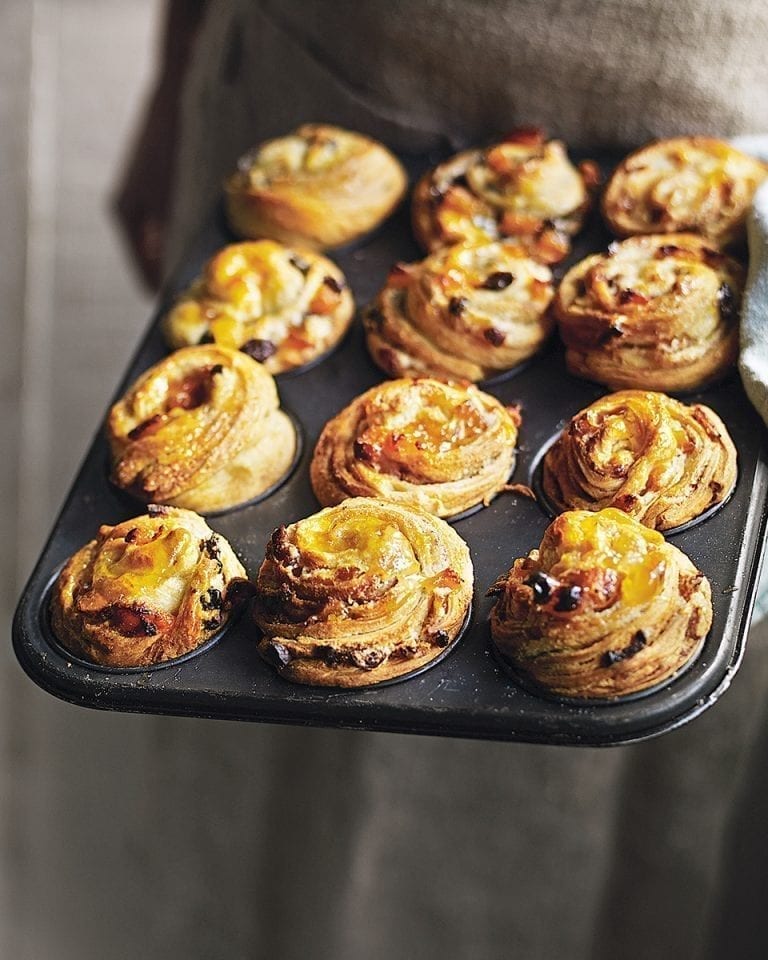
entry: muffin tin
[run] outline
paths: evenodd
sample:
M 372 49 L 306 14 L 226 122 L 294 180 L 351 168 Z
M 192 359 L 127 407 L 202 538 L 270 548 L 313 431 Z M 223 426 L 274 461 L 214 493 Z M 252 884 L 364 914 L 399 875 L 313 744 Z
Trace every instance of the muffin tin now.
M 473 610 L 465 633 L 448 655 L 416 676 L 376 687 L 349 691 L 304 687 L 285 681 L 260 659 L 247 612 L 230 624 L 219 640 L 194 655 L 151 670 L 111 671 L 91 667 L 68 656 L 51 635 L 47 611 L 50 586 L 65 559 L 95 535 L 101 523 L 111 524 L 143 512 L 143 508 L 109 485 L 107 470 L 109 449 L 99 429 L 18 606 L 13 627 L 14 648 L 22 667 L 37 684 L 66 701 L 103 709 L 556 744 L 605 745 L 643 740 L 684 724 L 712 705 L 727 688 L 740 663 L 755 594 L 768 515 L 768 453 L 766 428 L 747 400 L 736 374 L 726 380 L 682 398 L 710 405 L 726 422 L 739 452 L 739 478 L 731 498 L 717 510 L 671 534 L 670 540 L 686 552 L 712 582 L 714 625 L 696 660 L 673 680 L 638 697 L 599 703 L 566 701 L 544 696 L 510 678 L 492 653 L 488 625 L 491 602 L 484 592 L 515 559 L 537 546 L 550 519 L 546 507 L 519 493 L 502 493 L 487 507 L 452 521 L 471 549 L 476 579 Z M 383 378 L 366 353 L 358 319 L 343 342 L 321 361 L 277 377 L 282 405 L 298 419 L 304 436 L 299 465 L 281 486 L 254 504 L 212 516 L 211 525 L 229 540 L 252 578 L 256 575 L 271 530 L 317 511 L 307 472 L 313 448 L 323 424 L 354 398 Z M 513 483 L 533 486 L 541 452 L 573 414 L 607 391 L 568 375 L 561 346 L 555 338 L 536 359 L 482 386 L 505 403 L 521 403 L 523 420 Z M 349 280 L 359 307 L 376 295 L 392 262 L 419 258 L 405 207 L 375 233 L 356 246 L 333 254 Z M 162 308 L 197 275 L 203 262 L 231 238 L 218 211 L 186 257 Z M 116 397 L 145 369 L 167 354 L 157 325 L 161 310 L 133 359 Z M 610 238 L 594 214 L 558 274 L 589 252 L 605 248 Z M 440 158 L 412 159 L 409 170 L 416 174 Z

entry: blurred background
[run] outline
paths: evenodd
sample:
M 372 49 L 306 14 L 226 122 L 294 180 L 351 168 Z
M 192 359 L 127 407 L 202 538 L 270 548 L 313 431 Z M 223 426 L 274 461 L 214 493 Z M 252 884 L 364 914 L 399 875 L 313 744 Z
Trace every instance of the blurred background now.
M 3 622 L 7 624 L 20 591 L 111 394 L 147 319 L 151 302 L 130 270 L 109 211 L 110 200 L 151 76 L 162 4 L 156 0 L 5 0 L 0 6 L 0 298 L 2 304 L 1 483 Z M 152 734 L 152 720 L 104 715 L 94 725 L 92 715 L 54 700 L 25 679 L 5 641 L 2 646 L 3 758 L 2 762 L 3 896 L 0 956 L 19 958 L 137 956 L 138 941 L 108 949 L 122 918 L 130 916 L 146 880 L 141 847 L 129 840 L 146 832 L 141 801 L 150 771 L 142 761 Z M 90 900 L 89 924 L 75 907 Z M 110 885 L 108 899 L 97 894 L 115 876 Z
M 561 958 L 704 957 L 710 943 L 732 942 L 729 929 L 709 941 L 708 926 L 752 909 L 763 867 L 760 798 L 767 795 L 762 693 L 768 679 L 766 643 L 755 643 L 729 697 L 694 725 L 655 744 L 615 751 L 580 751 L 305 730 L 99 713 L 58 702 L 26 680 L 5 640 L 0 668 L 2 758 L 0 765 L 0 957 L 16 960 L 85 960 L 263 958 L 482 957 Z M 8 623 L 20 591 L 126 363 L 147 322 L 152 303 L 130 265 L 110 208 L 151 82 L 165 4 L 158 0 L 5 0 L 0 5 L 0 302 L 2 306 L 0 507 L 3 623 Z M 764 956 L 747 945 L 741 953 L 712 950 L 711 957 Z M 745 881 L 739 897 L 727 898 L 734 875 Z

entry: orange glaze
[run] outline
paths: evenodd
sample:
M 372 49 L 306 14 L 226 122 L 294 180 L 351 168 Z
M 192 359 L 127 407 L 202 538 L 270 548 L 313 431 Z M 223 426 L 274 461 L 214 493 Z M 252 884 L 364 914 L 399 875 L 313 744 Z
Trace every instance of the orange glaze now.
M 321 315 L 333 312 L 338 306 L 341 300 L 340 291 L 333 289 L 326 280 L 318 289 L 309 305 L 309 312 Z
M 209 401 L 212 387 L 212 380 L 217 368 L 210 366 L 196 370 L 180 380 L 172 382 L 168 385 L 168 390 L 163 412 L 155 414 L 132 429 L 128 435 L 129 439 L 135 441 L 155 434 L 168 420 L 168 414 L 175 409 L 191 410 L 201 406 Z
M 107 541 L 98 556 L 94 567 L 92 579 L 94 589 L 109 597 L 140 598 L 143 592 L 150 591 L 161 581 L 167 578 L 181 566 L 190 565 L 197 560 L 197 546 L 189 532 L 182 528 L 159 527 L 151 538 L 125 539 L 115 539 Z
M 560 516 L 552 525 L 556 528 L 554 548 L 558 553 L 548 571 L 550 575 L 560 580 L 573 578 L 573 574 L 587 573 L 597 569 L 613 570 L 619 575 L 621 594 L 624 601 L 632 606 L 647 603 L 656 596 L 662 584 L 665 568 L 663 549 L 666 542 L 661 534 L 641 525 L 617 509 L 608 508 L 596 513 L 585 511 L 570 511 Z
M 369 405 L 363 420 L 365 427 L 357 434 L 356 447 L 360 457 L 383 473 L 399 473 L 402 467 L 412 465 L 424 457 L 437 457 L 459 447 L 474 443 L 491 425 L 487 416 L 471 401 L 465 401 L 455 407 L 443 393 L 433 391 L 429 397 L 429 405 L 422 406 L 407 424 L 407 431 L 388 426 L 384 411 L 374 405 Z
M 305 520 L 296 528 L 296 545 L 300 553 L 327 569 L 349 568 L 367 571 L 366 576 L 388 580 L 395 576 L 402 578 L 419 571 L 419 566 L 412 547 L 407 537 L 393 524 L 382 525 L 380 519 L 373 514 L 350 516 L 331 512 L 321 513 Z

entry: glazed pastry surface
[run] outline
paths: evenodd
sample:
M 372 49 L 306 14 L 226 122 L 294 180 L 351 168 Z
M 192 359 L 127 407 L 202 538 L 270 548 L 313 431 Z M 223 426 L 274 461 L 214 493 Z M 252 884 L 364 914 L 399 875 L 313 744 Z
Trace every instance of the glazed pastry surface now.
M 721 244 L 744 239 L 746 219 L 755 191 L 768 175 L 768 165 L 745 154 L 721 140 L 703 137 L 679 137 L 650 143 L 626 157 L 610 178 L 603 196 L 603 212 L 610 228 L 621 237 L 637 234 L 692 231 Z
M 152 506 L 148 514 L 112 526 L 102 525 L 97 538 L 75 553 L 65 565 L 53 589 L 51 609 L 53 630 L 60 643 L 74 654 L 104 666 L 117 667 L 145 666 L 182 656 L 206 642 L 224 625 L 229 614 L 228 588 L 245 578 L 245 571 L 226 540 L 211 530 L 202 518 L 189 510 Z
M 519 414 L 473 386 L 428 379 L 403 379 L 383 383 L 362 394 L 325 426 L 318 441 L 310 468 L 311 484 L 320 503 L 326 507 L 356 496 L 375 497 L 422 509 L 441 517 L 450 517 L 480 503 L 487 503 L 506 485 L 514 464 Z
M 218 252 L 205 266 L 202 274 L 178 300 L 162 321 L 163 334 L 172 349 L 213 341 L 219 345 L 242 350 L 274 374 L 304 365 L 329 350 L 345 334 L 354 313 L 354 302 L 341 269 L 326 258 L 309 251 L 300 251 L 270 240 L 260 240 L 229 245 Z
M 559 510 L 581 509 L 594 510 L 615 506 L 649 527 L 664 531 L 688 522 L 727 497 L 736 483 L 738 454 L 724 424 L 714 411 L 700 403 L 689 406 L 659 393 L 644 391 L 624 391 L 604 396 L 575 415 L 543 460 L 543 486 L 546 494 Z
M 532 257 L 544 263 L 556 263 L 570 251 L 570 237 L 579 230 L 590 203 L 590 191 L 600 179 L 594 164 L 583 164 L 579 170 L 569 161 L 564 144 L 556 140 L 547 141 L 542 131 L 535 128 L 515 130 L 503 141 L 485 150 L 475 149 L 462 152 L 428 172 L 417 184 L 413 197 L 412 217 L 415 234 L 422 246 L 429 251 L 460 242 L 478 242 L 508 238 L 515 238 Z
M 352 498 L 273 533 L 257 579 L 254 618 L 262 633 L 258 651 L 286 678 L 299 683 L 346 687 L 370 685 L 412 672 L 436 658 L 461 631 L 471 603 L 473 574 L 467 545 L 447 523 L 425 512 L 370 498 Z
M 203 512 L 227 509 L 246 502 L 270 488 L 285 475 L 293 461 L 296 448 L 296 434 L 290 418 L 279 409 L 279 399 L 273 378 L 261 365 L 243 353 L 212 344 L 180 349 L 143 374 L 111 410 L 106 425 L 113 460 L 112 481 L 119 487 L 145 501 L 170 504 Z
M 745 273 L 738 262 L 714 249 L 708 242 L 693 234 L 637 236 L 611 245 L 607 253 L 589 256 L 566 273 L 553 304 L 571 373 L 601 383 L 614 389 L 633 388 L 667 391 L 694 389 L 722 375 L 734 364 L 738 349 L 738 318 Z
M 367 343 L 373 359 L 389 376 L 454 378 L 477 381 L 508 370 L 535 353 L 543 344 L 554 325 L 548 309 L 553 296 L 552 275 L 548 267 L 527 257 L 516 242 L 485 242 L 461 244 L 438 251 L 419 263 L 395 265 L 379 295 L 364 316 Z
M 520 559 L 490 590 L 499 596 L 491 615 L 491 633 L 499 652 L 516 669 L 554 694 L 576 698 L 610 698 L 636 693 L 669 679 L 696 655 L 712 623 L 711 589 L 709 583 L 685 554 L 667 542 L 661 534 L 644 526 L 617 509 L 609 508 L 598 512 L 572 511 L 559 515 L 547 529 L 539 549 Z
M 339 246 L 371 230 L 391 214 L 407 188 L 407 177 L 401 164 L 382 144 L 358 133 L 323 124 L 305 124 L 292 133 L 260 145 L 241 159 L 237 171 L 225 181 L 225 197 L 228 220 L 235 233 L 248 239 L 264 237 L 317 249 Z

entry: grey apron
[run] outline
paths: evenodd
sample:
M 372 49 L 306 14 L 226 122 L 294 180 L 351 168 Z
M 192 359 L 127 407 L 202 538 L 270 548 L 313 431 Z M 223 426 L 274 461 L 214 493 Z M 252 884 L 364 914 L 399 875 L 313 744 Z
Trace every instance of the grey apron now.
M 765 624 L 753 631 L 744 666 L 723 701 L 687 728 L 643 745 L 599 751 L 252 726 L 233 729 L 226 752 L 208 728 L 164 727 L 168 801 L 215 766 L 224 821 L 197 822 L 192 870 L 238 878 L 217 901 L 212 927 L 201 919 L 199 899 L 176 897 L 174 912 L 147 924 L 149 942 L 159 929 L 176 956 L 330 960 L 519 958 L 523 960 L 693 960 L 762 956 L 768 935 L 768 913 L 758 902 L 765 880 L 768 728 L 764 721 L 768 674 Z M 236 157 L 255 143 L 310 119 L 334 122 L 378 136 L 397 149 L 460 147 L 520 123 L 539 123 L 574 145 L 628 145 L 683 131 L 729 135 L 768 128 L 768 4 L 760 0 L 725 3 L 601 0 L 392 2 L 231 0 L 211 4 L 187 87 L 172 246 L 177 257 L 208 211 Z M 166 818 L 167 843 L 188 843 L 185 824 Z M 170 861 L 157 889 L 177 890 L 178 865 Z M 236 872 L 224 865 L 230 855 L 239 858 Z

